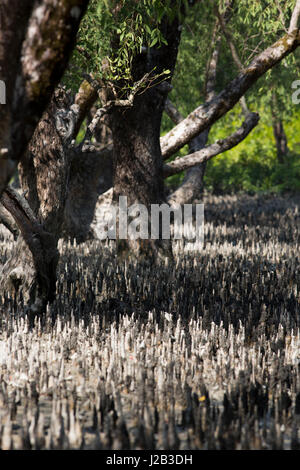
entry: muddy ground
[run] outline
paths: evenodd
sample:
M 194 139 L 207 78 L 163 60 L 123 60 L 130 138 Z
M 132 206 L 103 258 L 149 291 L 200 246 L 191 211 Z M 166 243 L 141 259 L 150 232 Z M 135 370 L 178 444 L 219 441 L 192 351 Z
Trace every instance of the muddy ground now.
M 186 252 L 180 247 L 176 249 L 174 259 L 157 260 L 156 265 L 130 258 L 118 260 L 113 248 L 94 241 L 79 245 L 60 241 L 60 260 L 56 302 L 32 325 L 24 312 L 22 302 L 5 296 L 0 298 L 0 449 L 296 449 L 300 449 L 300 279 L 299 252 L 300 230 L 299 197 L 240 196 L 205 197 L 205 242 L 202 251 Z M 0 233 L 0 264 L 6 262 L 14 242 L 10 234 L 3 228 Z

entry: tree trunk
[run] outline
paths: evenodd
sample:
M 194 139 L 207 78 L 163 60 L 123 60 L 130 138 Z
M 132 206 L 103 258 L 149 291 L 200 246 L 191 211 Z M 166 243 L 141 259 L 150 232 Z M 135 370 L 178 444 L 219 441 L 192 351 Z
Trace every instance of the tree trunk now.
M 137 97 L 133 107 L 126 110 L 119 109 L 115 109 L 112 115 L 112 133 L 114 149 L 113 165 L 114 177 L 114 196 L 117 201 L 119 196 L 127 196 L 129 205 L 138 202 L 148 206 L 153 203 L 161 203 L 164 199 L 164 188 L 162 166 L 162 159 L 160 147 L 160 127 L 163 108 L 163 98 L 156 90 L 151 90 L 151 92 Z
M 126 196 L 128 206 L 137 203 L 145 205 L 150 215 L 151 204 L 160 204 L 165 201 L 163 171 L 163 161 L 160 146 L 160 127 L 165 98 L 155 89 L 137 97 L 132 108 L 127 108 L 125 112 L 119 109 L 115 109 L 112 114 L 113 159 L 113 199 L 116 204 L 119 200 L 119 196 Z M 121 241 L 117 235 L 118 241 L 117 245 L 119 253 L 124 253 L 129 249 L 140 256 L 144 254 L 152 257 L 157 251 L 161 254 L 163 245 L 160 240 L 135 240 Z
M 271 99 L 271 108 L 272 118 L 273 132 L 275 140 L 277 152 L 277 159 L 280 164 L 284 163 L 287 154 L 289 150 L 288 147 L 287 137 L 284 128 L 282 120 L 280 114 L 280 109 L 278 97 L 275 90 L 273 91 Z
M 73 239 L 80 243 L 90 238 L 96 238 L 92 224 L 94 218 L 96 205 L 100 195 L 112 187 L 112 146 L 110 146 L 99 149 L 99 152 L 83 152 L 70 156 L 71 160 L 70 174 L 67 198 L 65 208 L 63 230 L 63 234 L 64 238 Z
M 69 106 L 68 99 L 62 90 L 56 92 L 48 108 L 40 122 L 31 141 L 28 151 L 19 166 L 21 187 L 26 199 L 10 190 L 4 192 L 4 198 L 2 202 L 13 216 L 22 234 L 18 239 L 12 255 L 3 268 L 2 277 L 5 291 L 15 295 L 21 292 L 25 302 L 31 310 L 36 313 L 44 310 L 47 302 L 54 300 L 56 279 L 56 270 L 59 257 L 57 247 L 58 240 L 61 235 L 69 173 L 69 164 L 64 139 L 58 130 L 56 120 L 58 111 Z
M 273 117 L 273 131 L 276 143 L 277 155 L 278 162 L 282 164 L 285 160 L 285 158 L 288 152 L 288 148 L 287 137 L 284 128 L 283 123 L 281 119 L 274 119 Z
M 160 132 L 162 115 L 168 92 L 171 88 L 168 80 L 159 84 L 152 83 L 151 87 L 136 95 L 131 107 L 123 108 L 115 106 L 112 110 L 110 116 L 110 127 L 112 132 L 113 146 L 113 202 L 118 202 L 120 196 L 127 196 L 128 205 L 135 203 L 140 203 L 146 206 L 150 214 L 150 204 L 160 204 L 165 201 L 163 170 L 163 161 L 160 144 Z M 181 31 L 177 17 L 171 22 L 167 17 L 161 23 L 161 31 L 168 44 L 157 48 L 149 48 L 146 53 L 139 54 L 133 61 L 132 72 L 134 84 L 143 78 L 147 73 L 160 74 L 166 69 L 170 70 L 172 76 L 176 62 Z M 169 244 L 161 240 L 154 241 L 150 239 L 142 241 L 138 246 L 139 254 L 145 247 L 145 253 L 155 253 L 158 246 L 160 252 L 164 252 L 164 247 L 168 244 L 167 253 L 170 253 Z
M 20 0 L 1 0 L 0 9 L 0 62 L 1 78 L 7 85 L 7 104 L 0 109 L 1 128 L 0 133 L 0 195 L 9 182 L 15 171 L 17 164 L 23 156 L 41 117 L 48 105 L 52 94 L 63 74 L 74 46 L 79 25 L 88 5 L 89 0 L 67 0 L 45 1 L 24 0 L 20 11 Z

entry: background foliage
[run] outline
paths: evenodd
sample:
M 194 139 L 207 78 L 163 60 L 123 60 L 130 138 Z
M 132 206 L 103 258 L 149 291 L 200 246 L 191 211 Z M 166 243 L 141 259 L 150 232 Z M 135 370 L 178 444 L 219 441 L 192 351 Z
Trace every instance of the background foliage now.
M 259 112 L 261 118 L 258 127 L 252 131 L 246 140 L 231 150 L 210 160 L 207 165 L 205 180 L 206 189 L 216 192 L 227 192 L 246 191 L 251 192 L 270 191 L 275 192 L 300 190 L 300 106 L 292 103 L 292 83 L 300 77 L 300 55 L 297 51 L 263 77 L 258 82 L 246 95 L 247 103 L 251 111 Z M 204 90 L 206 65 L 212 51 L 211 40 L 215 23 L 214 2 L 200 2 L 189 12 L 184 25 L 178 60 L 173 81 L 173 89 L 169 97 L 184 117 L 204 101 Z M 270 45 L 286 32 L 295 1 L 264 1 L 242 0 L 236 3 L 237 7 L 227 27 L 243 65 L 247 65 L 256 54 Z M 283 165 L 278 163 L 272 125 L 272 96 L 274 92 L 277 99 L 277 113 L 283 122 L 288 141 L 289 152 Z M 240 126 L 243 119 L 242 109 L 238 104 L 233 110 L 215 124 L 210 133 L 209 142 L 224 138 Z M 224 37 L 221 46 L 217 77 L 216 92 L 220 91 L 238 72 Z M 168 178 L 169 185 L 176 186 L 183 178 L 183 174 Z M 173 125 L 166 115 L 163 121 L 163 132 L 167 132 Z M 179 154 L 184 155 L 189 151 L 186 146 Z
M 65 77 L 66 85 L 76 91 L 85 71 L 121 87 L 123 96 L 132 89 L 132 60 L 144 48 L 158 47 L 166 42 L 158 26 L 164 15 L 173 16 L 184 2 L 187 14 L 183 23 L 182 38 L 170 98 L 183 116 L 188 115 L 193 109 L 204 101 L 205 74 L 208 60 L 212 52 L 212 36 L 216 20 L 215 8 L 224 9 L 226 0 L 193 1 L 167 0 L 92 0 L 87 14 L 81 26 L 78 39 L 78 46 L 73 55 L 70 68 Z M 300 190 L 300 106 L 292 103 L 292 83 L 300 78 L 299 49 L 264 76 L 246 95 L 247 103 L 251 111 L 259 112 L 261 117 L 258 127 L 239 146 L 209 161 L 205 178 L 206 188 L 215 192 L 250 191 L 273 191 Z M 243 64 L 247 65 L 253 57 L 286 32 L 295 0 L 241 0 L 236 3 L 227 28 Z M 275 93 L 277 104 L 277 114 L 283 122 L 288 139 L 289 152 L 283 164 L 278 164 L 272 126 L 272 97 Z M 238 72 L 227 43 L 223 36 L 218 67 L 216 92 L 220 91 Z M 210 133 L 209 142 L 223 138 L 240 126 L 243 118 L 241 107 L 237 105 L 234 109 L 214 125 Z M 162 124 L 162 136 L 174 125 L 165 115 Z M 168 178 L 168 184 L 175 186 L 184 178 L 182 174 Z M 189 151 L 186 145 L 179 154 L 184 155 Z

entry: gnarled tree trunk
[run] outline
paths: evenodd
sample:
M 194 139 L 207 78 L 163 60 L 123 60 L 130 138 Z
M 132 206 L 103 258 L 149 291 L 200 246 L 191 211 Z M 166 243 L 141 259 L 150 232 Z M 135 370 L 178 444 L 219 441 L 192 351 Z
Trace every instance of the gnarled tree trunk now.
M 67 239 L 75 239 L 79 243 L 91 238 L 96 238 L 94 233 L 92 224 L 94 217 L 97 203 L 100 195 L 109 189 L 112 185 L 113 162 L 112 161 L 112 146 L 110 145 L 95 151 L 84 151 L 77 153 L 71 152 L 70 178 L 69 179 L 68 191 L 65 208 L 63 228 L 63 236 Z
M 132 106 L 124 108 L 115 105 L 110 113 L 110 127 L 112 132 L 113 148 L 113 199 L 116 204 L 121 196 L 127 196 L 128 205 L 139 203 L 145 205 L 150 215 L 151 204 L 159 204 L 165 201 L 163 169 L 163 161 L 160 144 L 160 132 L 162 115 L 168 92 L 171 88 L 169 83 L 171 76 L 167 81 L 159 84 L 153 83 L 150 88 L 139 93 L 135 96 Z M 161 30 L 169 45 L 163 45 L 159 48 L 149 48 L 146 53 L 142 53 L 134 59 L 132 67 L 133 80 L 137 84 L 146 74 L 153 73 L 153 75 L 162 73 L 166 69 L 170 70 L 172 76 L 176 62 L 181 32 L 178 17 L 171 21 L 167 17 L 162 21 Z M 170 253 L 170 245 L 161 240 L 154 241 L 149 238 L 139 243 L 130 243 L 131 248 L 137 249 L 139 253 L 144 252 L 151 255 L 158 250 L 163 252 L 168 244 L 167 253 Z M 122 242 L 119 246 L 125 246 Z
M 25 302 L 32 311 L 39 312 L 43 310 L 47 302 L 53 300 L 55 292 L 56 276 L 56 270 L 59 257 L 57 247 L 58 240 L 61 235 L 69 173 L 69 165 L 65 137 L 59 132 L 56 120 L 59 111 L 69 106 L 68 100 L 63 90 L 56 92 L 47 110 L 44 114 L 35 132 L 30 144 L 29 149 L 19 165 L 19 171 L 21 187 L 25 197 L 10 188 L 4 191 L 1 201 L 13 216 L 21 232 L 11 257 L 4 266 L 1 275 L 3 289 L 15 296 L 21 290 Z
M 114 195 L 117 201 L 119 196 L 127 196 L 129 204 L 137 202 L 144 204 L 148 206 L 152 203 L 161 203 L 164 199 L 164 188 L 162 166 L 162 159 L 159 140 L 160 136 L 160 127 L 163 108 L 163 97 L 154 89 L 143 95 L 136 97 L 133 107 L 125 110 L 116 108 L 112 113 L 112 132 L 114 152 L 113 162 L 114 184 Z

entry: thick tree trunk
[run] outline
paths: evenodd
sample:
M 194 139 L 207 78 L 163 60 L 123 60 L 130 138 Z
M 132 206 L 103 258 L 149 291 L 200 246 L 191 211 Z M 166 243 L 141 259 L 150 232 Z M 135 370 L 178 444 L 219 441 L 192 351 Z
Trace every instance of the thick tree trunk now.
M 1 197 L 1 202 L 14 218 L 21 232 L 22 236 L 18 240 L 15 246 L 11 257 L 4 266 L 1 273 L 1 283 L 2 293 L 6 295 L 9 294 L 14 297 L 21 293 L 26 305 L 32 313 L 39 313 L 45 309 L 47 301 L 52 301 L 54 297 L 56 277 L 56 269 L 58 258 L 58 253 L 55 239 L 51 233 L 45 231 L 43 227 L 37 220 L 26 201 L 20 194 L 11 188 L 6 188 Z
M 162 159 L 159 140 L 161 119 L 163 107 L 163 97 L 153 89 L 151 92 L 137 97 L 133 107 L 126 110 L 115 109 L 112 115 L 112 131 L 114 150 L 114 194 L 116 201 L 121 196 L 127 196 L 129 204 L 137 202 L 144 204 L 148 206 L 152 203 L 161 203 L 164 199 L 164 188 L 162 166 Z
M 79 243 L 84 241 L 89 238 L 96 238 L 92 224 L 99 195 L 111 188 L 112 184 L 113 165 L 112 158 L 112 146 L 101 148 L 98 152 L 84 152 L 70 156 L 71 162 L 69 184 L 64 216 L 63 232 L 63 236 L 68 239 L 75 239 Z
M 11 257 L 4 266 L 2 272 L 2 287 L 5 291 L 15 295 L 21 292 L 26 304 L 34 312 L 43 311 L 47 302 L 53 300 L 55 292 L 56 276 L 56 270 L 59 257 L 57 247 L 58 240 L 61 235 L 69 173 L 69 163 L 64 139 L 57 129 L 56 119 L 58 111 L 69 106 L 65 93 L 61 91 L 56 93 L 38 126 L 30 143 L 29 150 L 20 164 L 19 169 L 21 187 L 26 198 L 25 202 L 21 194 L 18 201 L 18 194 L 6 190 L 3 195 L 2 203 L 12 214 L 22 234 L 19 238 Z M 28 204 L 26 208 L 26 200 Z
M 149 92 L 139 96 L 135 100 L 133 107 L 125 110 L 115 109 L 112 114 L 113 160 L 113 197 L 114 203 L 118 203 L 120 196 L 126 196 L 128 206 L 137 203 L 145 205 L 150 216 L 151 204 L 160 204 L 165 201 L 163 171 L 163 161 L 160 146 L 160 126 L 164 103 L 164 96 L 154 89 Z M 164 253 L 167 243 L 160 240 L 135 240 L 121 241 L 117 233 L 117 247 L 120 254 L 129 250 L 139 255 L 153 256 Z M 169 255 L 170 246 L 167 251 Z
M 283 123 L 281 119 L 274 119 L 273 117 L 273 131 L 275 139 L 277 152 L 277 158 L 279 163 L 284 163 L 285 159 L 286 156 L 288 152 L 288 148 L 287 137 L 284 128 Z
M 21 8 L 19 0 L 2 0 L 0 6 L 0 64 L 1 78 L 7 84 L 7 104 L 0 109 L 1 128 L 0 133 L 0 195 L 15 171 L 17 164 L 21 159 L 57 84 L 58 84 L 63 74 L 74 46 L 79 25 L 90 0 L 44 0 L 39 2 L 32 0 L 23 0 Z
M 168 81 L 157 85 L 153 84 L 148 90 L 136 94 L 132 107 L 122 108 L 115 105 L 110 114 L 110 127 L 112 131 L 113 147 L 113 199 L 116 204 L 121 196 L 127 196 L 128 205 L 139 203 L 146 206 L 150 215 L 151 204 L 160 204 L 165 201 L 163 166 L 163 161 L 160 144 L 160 132 L 162 115 L 167 95 L 171 87 Z M 177 57 L 181 29 L 177 17 L 171 22 L 166 18 L 162 21 L 161 30 L 168 44 L 158 48 L 151 48 L 145 53 L 141 54 L 135 58 L 132 68 L 133 79 L 136 84 L 148 73 L 159 74 L 168 68 L 173 73 Z M 144 251 L 150 255 L 157 251 L 170 253 L 170 244 L 160 240 L 154 241 L 150 239 L 140 243 L 130 242 L 130 246 L 139 252 Z M 118 246 L 125 245 L 121 242 Z

